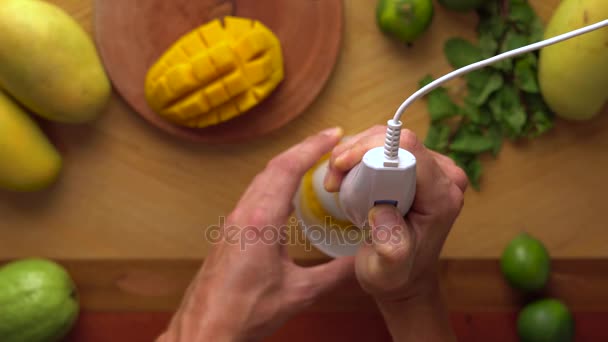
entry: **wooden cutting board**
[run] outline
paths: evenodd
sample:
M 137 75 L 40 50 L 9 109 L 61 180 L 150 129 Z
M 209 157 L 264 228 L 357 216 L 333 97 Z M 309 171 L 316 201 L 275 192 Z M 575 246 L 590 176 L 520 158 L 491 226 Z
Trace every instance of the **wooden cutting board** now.
M 95 5 L 95 19 L 96 39 L 102 59 L 116 89 L 140 116 L 153 125 L 176 136 L 199 142 L 211 143 L 243 141 L 276 130 L 303 113 L 322 90 L 336 62 L 341 42 L 343 21 L 342 0 L 306 1 L 292 0 L 96 0 Z M 149 67 L 182 35 L 211 20 L 227 15 L 234 15 L 259 20 L 271 29 L 278 37 L 283 47 L 285 74 L 285 79 L 271 96 L 247 113 L 223 124 L 203 129 L 192 129 L 179 126 L 162 119 L 149 108 L 144 97 L 144 80 Z

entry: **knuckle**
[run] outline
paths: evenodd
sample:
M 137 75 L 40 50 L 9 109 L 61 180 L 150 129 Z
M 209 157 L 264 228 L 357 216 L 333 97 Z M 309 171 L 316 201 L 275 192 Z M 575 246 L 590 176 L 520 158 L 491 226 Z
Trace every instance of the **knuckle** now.
M 464 205 L 464 195 L 460 189 L 454 184 L 450 187 L 449 197 L 448 195 L 449 201 L 449 205 L 450 213 L 455 216 L 458 216 L 462 209 Z
M 401 143 L 401 147 L 406 149 L 415 150 L 419 148 L 420 144 L 420 142 L 416 134 L 412 131 L 408 129 L 403 129 L 401 132 L 401 138 L 400 136 Z
M 462 168 L 461 168 L 456 165 L 454 165 L 455 172 L 455 176 L 463 187 L 463 189 L 466 189 L 468 186 L 469 182 L 468 177 Z
M 270 215 L 268 210 L 263 207 L 254 207 L 251 211 L 247 216 L 246 220 L 248 225 L 260 229 L 268 223 Z
M 340 155 L 348 149 L 343 149 L 337 150 L 339 149 L 334 149 L 331 154 L 330 159 L 329 157 L 330 163 L 330 165 L 334 166 L 333 165 L 338 157 Z

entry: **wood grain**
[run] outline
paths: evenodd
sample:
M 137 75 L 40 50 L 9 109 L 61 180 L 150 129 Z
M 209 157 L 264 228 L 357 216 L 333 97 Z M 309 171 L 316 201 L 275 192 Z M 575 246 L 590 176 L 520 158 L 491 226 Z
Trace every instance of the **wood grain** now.
M 474 37 L 475 15 L 449 13 L 437 5 L 433 24 L 428 32 L 411 48 L 398 45 L 379 34 L 374 19 L 374 0 L 344 0 L 345 18 L 344 40 L 338 64 L 326 88 L 306 113 L 278 131 L 243 144 L 213 147 L 184 142 L 163 133 L 135 114 L 118 96 L 114 96 L 107 112 L 97 123 L 84 126 L 45 124 L 46 130 L 63 154 L 65 166 L 60 181 L 49 190 L 34 194 L 0 193 L 0 259 L 36 255 L 74 260 L 103 259 L 111 260 L 148 259 L 202 259 L 210 247 L 204 237 L 204 227 L 218 223 L 218 216 L 229 213 L 249 182 L 273 156 L 321 129 L 340 124 L 350 134 L 384 123 L 404 98 L 417 88 L 417 81 L 427 73 L 438 75 L 451 70 L 442 55 L 443 41 L 452 36 Z M 584 124 L 558 121 L 555 131 L 536 140 L 517 144 L 507 143 L 498 159 L 485 159 L 482 192 L 468 191 L 463 212 L 450 234 L 443 252 L 445 258 L 494 258 L 499 256 L 507 242 L 523 229 L 540 238 L 554 257 L 603 258 L 608 257 L 608 232 L 605 219 L 608 166 L 608 112 Z M 90 33 L 93 29 L 91 1 L 73 0 L 52 0 L 77 18 Z M 417 102 L 404 118 L 405 125 L 422 137 L 427 133 L 429 121 L 424 102 Z M 544 20 L 549 17 L 558 0 L 533 0 L 533 4 Z M 298 261 L 322 257 L 317 251 L 307 252 L 298 244 L 289 250 Z
M 387 342 L 391 341 L 383 319 L 379 313 L 304 313 L 292 318 L 273 335 L 263 341 L 268 342 L 307 342 L 311 341 L 324 342 Z M 148 342 L 153 340 L 164 331 L 170 319 L 170 313 L 141 313 L 133 312 L 107 313 L 85 312 L 80 316 L 75 327 L 70 334 L 66 342 L 92 341 L 97 342 Z M 452 327 L 459 342 L 517 342 L 515 312 L 455 312 L 450 315 Z M 608 314 L 595 312 L 574 312 L 576 326 L 575 341 L 580 342 L 608 341 L 608 333 L 605 328 Z
M 98 312 L 163 312 L 175 310 L 181 301 L 185 290 L 201 265 L 200 260 L 58 260 L 67 269 L 77 285 L 81 305 L 86 310 Z M 450 310 L 456 312 L 503 312 L 516 310 L 533 297 L 525 297 L 507 285 L 502 277 L 498 261 L 487 259 L 451 259 L 442 261 L 439 266 L 440 282 L 445 300 Z M 572 260 L 568 259 L 553 260 L 551 277 L 545 292 L 538 295 L 559 298 L 575 311 L 597 311 L 608 312 L 608 294 L 605 290 L 608 286 L 608 260 L 604 259 Z M 375 302 L 353 281 L 321 299 L 307 310 L 309 312 L 376 312 Z M 325 259 L 317 259 L 299 263 L 304 266 L 322 263 Z
M 343 25 L 342 0 L 309 1 L 291 0 L 211 0 L 201 1 L 179 0 L 97 0 L 95 4 L 95 16 L 96 38 L 101 56 L 115 88 L 130 105 L 151 124 L 178 137 L 204 143 L 228 143 L 243 142 L 280 128 L 303 113 L 320 92 L 331 74 L 340 50 Z M 163 119 L 151 110 L 146 101 L 143 87 L 148 69 L 180 37 L 212 19 L 219 18 L 228 15 L 233 15 L 261 21 L 275 33 L 281 42 L 284 57 L 285 79 L 269 97 L 250 111 L 226 123 L 202 129 L 192 129 L 173 124 Z

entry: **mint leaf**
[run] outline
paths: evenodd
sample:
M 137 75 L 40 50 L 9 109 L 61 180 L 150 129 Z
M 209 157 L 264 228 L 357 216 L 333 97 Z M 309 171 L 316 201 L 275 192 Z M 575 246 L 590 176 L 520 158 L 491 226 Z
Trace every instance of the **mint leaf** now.
M 486 59 L 492 57 L 496 55 L 499 47 L 498 40 L 494 37 L 490 31 L 484 31 L 480 33 L 479 42 L 479 48 L 481 52 L 482 59 Z
M 495 140 L 491 137 L 486 135 L 478 134 L 465 133 L 456 135 L 453 140 L 449 147 L 451 151 L 458 152 L 474 154 L 479 154 L 493 149 L 495 145 Z
M 514 105 L 519 100 L 517 91 L 514 87 L 510 85 L 506 85 L 492 96 L 488 103 L 490 109 L 492 113 L 495 120 L 500 122 L 503 121 L 503 117 L 508 114 Z
M 467 176 L 470 184 L 475 190 L 480 191 L 480 180 L 482 172 L 482 166 L 477 156 L 475 155 L 463 153 L 451 153 L 449 156 L 459 167 L 463 169 Z
M 438 88 L 431 92 L 428 96 L 428 108 L 432 121 L 437 121 L 458 114 L 458 108 L 451 99 L 448 94 L 446 88 Z
M 449 126 L 445 124 L 441 123 L 433 123 L 429 128 L 424 144 L 427 148 L 441 153 L 445 152 L 447 147 L 448 147 L 451 130 Z
M 511 30 L 506 33 L 502 44 L 500 50 L 501 53 L 519 48 L 524 46 L 528 44 L 529 40 L 528 36 L 526 34 L 517 32 L 515 30 Z
M 464 105 L 460 109 L 460 115 L 464 116 L 464 117 L 469 119 L 473 123 L 479 125 L 484 125 L 489 121 L 490 117 L 489 115 L 485 115 L 481 111 L 479 106 L 474 103 L 470 97 L 466 97 L 464 100 Z
M 506 85 L 497 92 L 489 101 L 489 106 L 494 117 L 501 125 L 504 133 L 511 138 L 515 138 L 522 135 L 524 126 L 527 118 L 526 111 L 522 105 L 516 88 L 511 85 Z
M 469 122 L 473 124 L 478 127 L 488 127 L 492 124 L 493 120 L 492 114 L 486 104 L 480 106 L 476 104 L 471 100 L 470 95 L 464 98 L 463 104 L 460 108 L 460 113 L 463 122 Z
M 464 39 L 460 38 L 451 38 L 445 42 L 444 47 L 444 52 L 448 61 L 453 68 L 457 69 L 463 67 L 481 60 L 482 58 L 482 54 L 481 50 L 470 42 Z
M 419 88 L 422 88 L 427 85 L 434 81 L 434 78 L 430 75 L 425 75 L 419 82 Z
M 500 6 L 499 1 L 484 1 L 484 3 L 479 7 L 477 11 L 479 15 L 480 18 L 489 18 L 497 16 L 501 15 L 500 14 Z
M 499 89 L 503 86 L 503 78 L 500 73 L 489 69 L 479 69 L 464 76 L 468 82 L 469 99 L 473 104 L 480 105 L 486 102 L 486 101 L 491 94 Z
M 508 72 L 512 71 L 513 67 L 513 64 L 512 59 L 507 59 L 499 61 L 491 65 L 491 67 L 497 70 L 503 71 L 504 72 Z
M 530 112 L 527 130 L 528 137 L 536 137 L 545 133 L 554 127 L 554 115 L 544 101 L 540 94 L 526 94 L 525 101 L 529 114 Z
M 453 102 L 448 93 L 445 87 L 438 87 L 430 92 L 427 96 L 428 100 L 427 107 L 432 121 L 438 121 L 443 119 L 457 114 L 459 110 L 457 105 Z M 433 81 L 433 78 L 429 76 L 425 76 L 418 84 L 422 87 L 428 84 Z
M 551 112 L 547 111 L 533 111 L 530 119 L 532 124 L 533 129 L 529 132 L 529 137 L 535 137 L 543 134 L 553 128 L 554 124 L 553 116 Z
M 466 173 L 472 187 L 479 190 L 482 167 L 479 156 L 487 153 L 497 157 L 501 150 L 504 139 L 533 138 L 546 132 L 552 128 L 554 123 L 554 115 L 543 100 L 537 78 L 538 67 L 537 59 L 538 53 L 534 52 L 519 57 L 509 59 L 495 63 L 489 67 L 472 72 L 464 76 L 467 87 L 467 93 L 460 106 L 450 97 L 451 93 L 445 88 L 440 88 L 428 95 L 428 107 L 432 121 L 425 142 L 426 147 L 449 155 Z M 476 11 L 479 17 L 477 28 L 477 43 L 460 38 L 448 39 L 444 45 L 444 52 L 449 63 L 456 69 L 507 51 L 512 51 L 528 44 L 542 40 L 544 33 L 543 23 L 527 0 L 487 0 Z M 428 77 L 421 81 L 421 86 L 433 81 L 432 77 Z M 453 123 L 459 128 L 454 132 Z
M 491 70 L 484 68 L 467 73 L 463 76 L 467 82 L 467 86 L 470 92 L 472 90 L 477 90 L 481 89 L 490 77 L 493 72 Z M 471 93 L 468 94 L 471 95 Z
M 504 116 L 504 125 L 507 129 L 509 135 L 513 138 L 519 137 L 523 135 L 524 127 L 526 123 L 527 118 L 527 114 L 525 110 L 518 101 L 517 105 L 514 103 L 513 107 L 511 112 Z
M 534 54 L 527 54 L 515 62 L 514 73 L 514 81 L 517 87 L 522 90 L 529 93 L 539 93 L 540 89 L 537 80 L 536 69 L 537 63 L 536 58 Z
M 536 16 L 530 25 L 529 33 L 530 32 L 529 42 L 531 43 L 535 43 L 542 40 L 544 36 L 544 26 L 540 18 Z
M 516 2 L 512 1 L 510 6 L 509 11 L 508 19 L 516 23 L 521 24 L 525 27 L 537 17 L 534 11 L 526 1 L 520 1 Z
M 493 15 L 491 16 L 481 16 L 480 21 L 477 28 L 478 33 L 486 32 L 492 35 L 496 39 L 500 39 L 503 35 L 507 28 L 506 24 L 500 15 Z

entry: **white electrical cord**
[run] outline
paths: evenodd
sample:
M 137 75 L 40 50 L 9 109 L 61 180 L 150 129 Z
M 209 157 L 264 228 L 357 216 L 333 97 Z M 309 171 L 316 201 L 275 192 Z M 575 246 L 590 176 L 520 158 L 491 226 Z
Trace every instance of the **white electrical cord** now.
M 417 91 L 403 102 L 396 112 L 392 120 L 388 120 L 388 125 L 385 143 L 385 156 L 388 162 L 395 161 L 398 155 L 400 132 L 402 124 L 400 120 L 404 112 L 413 102 L 436 88 L 442 84 L 452 79 L 502 60 L 533 51 L 598 29 L 608 26 L 608 19 L 547 39 L 497 55 L 487 59 L 474 63 L 453 71 L 437 79 L 423 87 Z

